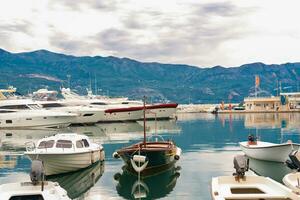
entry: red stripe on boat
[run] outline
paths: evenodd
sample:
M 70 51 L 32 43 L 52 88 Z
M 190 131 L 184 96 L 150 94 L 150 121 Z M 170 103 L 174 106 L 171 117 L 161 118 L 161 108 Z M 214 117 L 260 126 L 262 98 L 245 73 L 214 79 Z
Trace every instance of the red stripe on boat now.
M 133 107 L 123 108 L 117 108 L 109 109 L 105 110 L 105 113 L 110 113 L 121 112 L 125 112 L 136 111 L 141 110 L 144 108 L 141 106 L 137 107 Z
M 158 104 L 150 105 L 146 105 L 146 109 L 152 109 L 167 108 L 177 108 L 178 104 L 176 103 L 171 103 L 167 104 Z
M 117 108 L 109 109 L 105 110 L 105 113 L 109 113 L 122 112 L 127 112 L 134 111 L 143 110 L 143 106 L 140 106 L 136 107 L 121 108 Z M 171 103 L 167 104 L 160 104 L 148 105 L 147 104 L 146 109 L 154 109 L 171 108 L 175 108 L 179 105 L 176 103 Z

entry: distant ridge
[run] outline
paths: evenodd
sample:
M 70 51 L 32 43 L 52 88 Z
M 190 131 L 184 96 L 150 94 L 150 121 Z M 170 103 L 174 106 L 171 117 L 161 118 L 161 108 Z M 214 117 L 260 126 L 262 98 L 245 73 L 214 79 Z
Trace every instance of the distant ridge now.
M 39 50 L 31 52 L 17 53 L 13 53 L 0 49 L 0 87 L 4 88 L 10 85 L 17 87 L 19 91 L 25 93 L 44 87 L 49 86 L 49 88 L 58 90 L 61 85 L 67 86 L 67 74 L 71 76 L 71 86 L 79 92 L 84 94 L 91 81 L 94 88 L 94 81 L 96 76 L 98 88 L 103 89 L 97 92 L 117 96 L 127 96 L 131 98 L 141 98 L 144 94 L 155 101 L 166 99 L 182 103 L 218 103 L 222 101 L 240 102 L 244 97 L 252 94 L 254 90 L 254 76 L 259 75 L 261 79 L 261 95 L 276 95 L 277 81 L 281 81 L 282 87 L 287 91 L 297 91 L 300 86 L 300 63 L 289 63 L 277 65 L 268 65 L 259 62 L 243 65 L 239 67 L 225 68 L 221 66 L 217 66 L 210 68 L 197 68 L 199 67 L 180 64 L 163 64 L 155 62 L 148 63 L 136 61 L 129 58 L 119 58 L 111 56 L 107 57 L 95 56 L 86 56 L 80 57 L 53 52 L 45 50 Z M 50 79 L 42 77 L 52 77 Z

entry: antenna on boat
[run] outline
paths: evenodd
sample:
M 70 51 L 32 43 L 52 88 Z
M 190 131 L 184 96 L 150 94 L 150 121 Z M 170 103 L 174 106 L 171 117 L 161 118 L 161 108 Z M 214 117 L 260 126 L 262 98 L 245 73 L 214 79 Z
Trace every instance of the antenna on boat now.
M 95 95 L 97 95 L 97 84 L 96 73 L 95 76 Z
M 143 118 L 144 122 L 143 120 L 144 132 L 144 138 L 143 142 L 144 144 L 144 148 L 146 145 L 146 104 L 145 106 L 146 102 L 146 96 L 144 96 L 143 99 Z
M 71 75 L 69 74 L 67 74 L 68 82 L 68 87 L 71 88 L 71 84 L 70 86 L 71 82 L 70 84 Z

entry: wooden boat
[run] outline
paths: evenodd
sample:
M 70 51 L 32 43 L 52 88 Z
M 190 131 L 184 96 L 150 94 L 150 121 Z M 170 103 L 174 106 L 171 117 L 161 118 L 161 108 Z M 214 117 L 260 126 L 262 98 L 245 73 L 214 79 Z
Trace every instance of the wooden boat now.
M 180 157 L 181 153 L 181 149 L 175 145 L 172 141 L 146 141 L 146 111 L 145 100 L 144 103 L 144 107 L 143 111 L 144 115 L 144 140 L 136 144 L 117 150 L 113 155 L 113 157 L 117 158 L 121 157 L 127 166 L 131 167 L 137 172 L 141 172 L 145 170 L 149 170 L 155 168 L 161 167 L 165 165 L 169 165 L 171 163 L 175 163 Z
M 234 160 L 234 164 L 236 171 L 233 176 L 224 176 L 216 177 L 212 178 L 212 186 L 211 184 L 212 192 L 212 198 L 215 200 L 229 200 L 237 199 L 241 200 L 246 199 L 258 200 L 262 199 L 269 200 L 285 200 L 300 199 L 300 197 L 291 190 L 283 185 L 267 177 L 251 175 L 245 175 L 245 172 L 248 171 L 248 166 L 249 162 L 247 162 L 240 156 L 236 156 Z
M 279 144 L 267 142 L 257 141 L 256 140 L 251 138 L 250 140 L 242 142 L 239 143 L 242 150 L 246 155 L 252 158 L 269 161 L 280 162 L 284 162 L 288 159 L 288 155 L 295 149 L 299 149 L 300 145 L 290 142 Z M 252 137 L 254 136 L 250 136 L 248 137 Z

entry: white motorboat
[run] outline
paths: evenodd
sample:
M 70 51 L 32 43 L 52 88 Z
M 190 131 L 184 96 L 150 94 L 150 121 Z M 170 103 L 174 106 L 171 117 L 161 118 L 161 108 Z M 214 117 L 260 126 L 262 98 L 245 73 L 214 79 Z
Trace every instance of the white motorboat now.
M 298 194 L 300 194 L 300 172 L 293 172 L 295 173 L 290 173 L 284 176 L 283 180 L 282 180 L 284 184 L 294 192 Z
M 237 179 L 233 176 L 223 176 L 219 177 L 212 178 L 212 196 L 214 200 L 218 200 L 239 199 L 239 200 L 248 199 L 256 200 L 261 199 L 270 199 L 282 200 L 300 199 L 300 197 L 294 193 L 288 188 L 277 182 L 267 177 L 257 176 L 246 176 L 242 179 Z
M 293 151 L 293 152 L 289 154 L 290 160 L 286 161 L 286 164 L 290 169 L 295 170 L 294 172 L 286 174 L 283 178 L 283 183 L 288 187 L 295 193 L 299 195 L 300 195 L 300 157 L 300 152 L 296 151 Z
M 44 170 L 43 163 L 38 160 L 34 160 L 31 165 L 31 169 L 30 176 L 31 182 L 26 182 L 8 183 L 0 185 L 1 200 L 58 200 L 69 200 L 71 199 L 67 196 L 67 192 L 62 188 L 56 182 L 44 181 Z
M 45 174 L 48 175 L 58 174 L 75 171 L 80 169 L 85 168 L 98 161 L 103 161 L 105 157 L 103 146 L 98 144 L 91 142 L 87 136 L 81 135 L 74 133 L 67 133 L 65 134 L 58 134 L 42 139 L 38 141 L 37 145 L 30 143 L 26 145 L 26 150 L 25 154 L 32 160 L 38 159 L 43 161 L 45 169 Z
M 216 177 L 212 178 L 212 198 L 215 200 L 226 200 L 237 199 L 241 200 L 245 199 L 252 200 L 266 199 L 271 200 L 272 199 L 282 200 L 300 199 L 298 195 L 294 193 L 288 188 L 281 184 L 267 177 L 251 175 L 247 176 L 245 174 L 246 171 L 248 171 L 248 164 L 246 160 L 241 156 L 236 156 L 234 160 L 234 166 L 236 170 L 236 173 L 234 173 L 234 176 L 224 176 Z
M 32 199 L 41 200 L 39 199 L 48 200 L 70 200 L 70 199 L 67 195 L 66 191 L 62 188 L 60 187 L 58 183 L 47 181 L 43 182 L 44 188 L 42 192 L 41 187 L 41 183 L 36 185 L 34 185 L 30 182 L 26 182 L 10 183 L 0 185 L 0 188 L 1 200 L 14 200 L 25 199 L 27 200 Z
M 47 127 L 51 128 L 56 127 L 65 127 L 71 124 L 71 122 L 75 120 L 76 114 L 69 113 L 65 112 L 55 112 L 47 110 L 22 110 L 18 111 L 12 110 L 0 110 L 0 128 L 10 128 L 33 127 Z
M 242 150 L 246 155 L 252 158 L 269 161 L 281 162 L 285 162 L 288 158 L 288 156 L 294 149 L 298 149 L 300 145 L 299 144 L 291 143 L 285 143 L 279 144 L 267 142 L 257 141 L 253 142 L 245 141 L 246 142 L 241 142 L 239 143 Z

